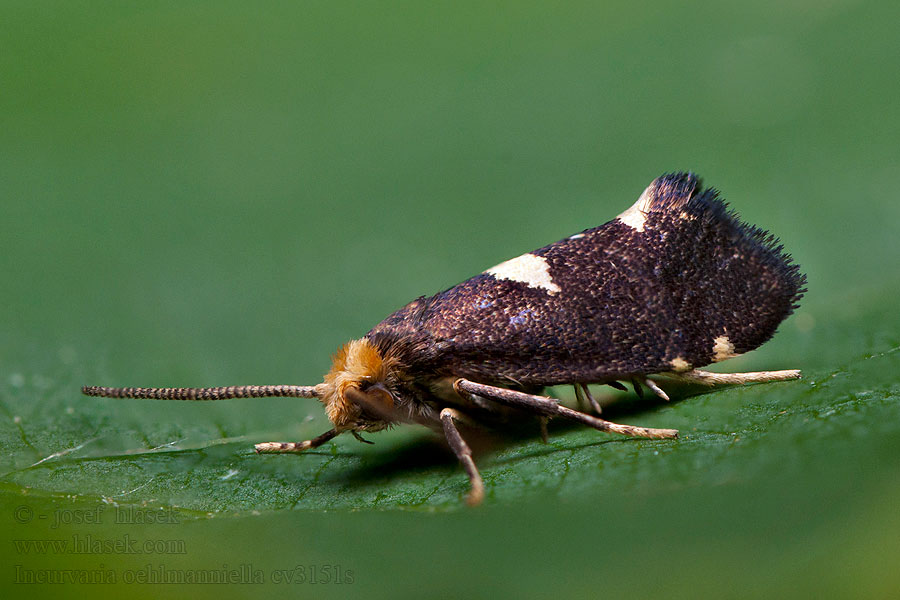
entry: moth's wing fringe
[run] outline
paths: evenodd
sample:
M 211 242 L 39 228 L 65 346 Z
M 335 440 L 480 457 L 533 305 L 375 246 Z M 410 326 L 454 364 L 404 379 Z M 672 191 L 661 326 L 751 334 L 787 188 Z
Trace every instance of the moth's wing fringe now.
M 799 302 L 806 290 L 806 276 L 800 272 L 799 266 L 793 262 L 793 257 L 784 251 L 784 247 L 776 236 L 761 228 L 741 221 L 737 213 L 729 208 L 728 203 L 721 199 L 718 191 L 714 188 L 703 189 L 701 178 L 689 172 L 679 172 L 664 175 L 653 181 L 648 192 L 650 197 L 647 207 L 648 212 L 660 212 L 681 211 L 692 217 L 702 219 L 707 223 L 727 228 L 735 240 L 742 240 L 746 243 L 761 249 L 760 255 L 765 257 L 766 263 L 779 273 L 788 289 L 795 290 L 791 300 L 791 312 L 799 307 Z

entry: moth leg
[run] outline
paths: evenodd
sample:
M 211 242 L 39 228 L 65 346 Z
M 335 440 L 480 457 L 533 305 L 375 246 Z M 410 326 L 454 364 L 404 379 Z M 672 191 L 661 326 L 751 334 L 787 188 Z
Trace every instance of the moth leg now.
M 637 378 L 631 378 L 631 382 L 635 392 L 639 399 L 644 399 L 644 394 L 643 389 L 640 384 Z
M 573 384 L 577 405 L 582 412 L 586 412 L 585 410 L 586 404 L 583 392 L 579 383 Z
M 670 400 L 669 396 L 654 382 L 648 378 L 644 378 L 643 381 L 646 386 L 650 389 L 659 397 L 666 401 Z
M 677 430 L 647 428 L 613 423 L 560 405 L 554 400 L 547 397 L 528 394 L 504 388 L 480 384 L 461 378 L 454 381 L 454 387 L 458 392 L 472 394 L 493 400 L 499 403 L 551 417 L 557 416 L 576 421 L 602 431 L 633 437 L 641 437 L 657 439 L 677 437 Z
M 258 453 L 298 453 L 318 447 L 332 439 L 340 433 L 336 430 L 332 429 L 312 439 L 301 442 L 268 442 L 256 444 L 254 449 Z
M 543 442 L 545 444 L 549 443 L 549 436 L 548 427 L 549 417 L 543 416 L 538 417 L 540 430 L 540 434 Z
M 801 370 L 790 370 L 736 373 L 717 373 L 695 369 L 681 373 L 669 372 L 660 374 L 678 381 L 711 386 L 722 384 L 738 384 L 759 383 L 799 379 L 801 375 Z
M 466 500 L 470 506 L 475 506 L 481 503 L 484 497 L 484 487 L 482 479 L 472 457 L 471 449 L 465 441 L 456 426 L 456 422 L 468 422 L 466 418 L 456 410 L 451 408 L 444 408 L 440 413 L 440 418 L 445 436 L 451 448 L 463 466 L 470 480 L 471 488 Z
M 366 439 L 358 432 L 354 430 L 354 431 L 351 432 L 355 439 L 363 443 L 371 445 L 374 445 L 374 442 L 371 441 Z
M 577 383 L 572 386 L 574 387 L 579 410 L 582 412 L 587 412 L 585 409 L 585 400 L 587 399 L 591 407 L 596 414 L 602 414 L 602 408 L 591 393 L 587 385 L 583 383 Z
M 594 411 L 598 415 L 602 413 L 602 409 L 598 401 L 594 398 L 589 389 L 588 385 L 584 383 L 577 384 L 580 386 L 582 390 L 584 395 L 587 399 Z
M 644 396 L 643 388 L 641 386 L 642 383 L 652 391 L 659 397 L 666 401 L 670 400 L 669 396 L 654 382 L 648 378 L 644 377 L 633 377 L 631 381 L 637 396 L 643 400 Z

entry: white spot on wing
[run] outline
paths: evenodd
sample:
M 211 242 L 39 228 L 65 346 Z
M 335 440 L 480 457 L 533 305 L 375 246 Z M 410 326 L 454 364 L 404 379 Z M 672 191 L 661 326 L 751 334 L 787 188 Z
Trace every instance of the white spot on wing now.
M 719 362 L 739 355 L 734 352 L 734 345 L 732 344 L 727 336 L 723 335 L 714 339 L 713 350 L 714 355 L 713 362 Z
M 552 295 L 561 291 L 560 287 L 553 282 L 549 272 L 549 265 L 545 258 L 530 254 L 525 254 L 518 257 L 508 260 L 484 272 L 498 279 L 503 279 L 525 283 L 530 287 L 545 289 Z
M 586 236 L 585 235 L 584 233 L 579 233 L 577 234 L 572 235 L 567 239 L 572 240 L 580 239 Z
M 621 222 L 640 232 L 643 231 L 646 219 L 652 199 L 651 192 L 650 192 L 652 185 L 641 194 L 636 203 L 617 217 Z
M 691 365 L 683 358 L 679 356 L 672 360 L 670 363 L 674 371 L 679 372 L 687 371 L 691 369 Z

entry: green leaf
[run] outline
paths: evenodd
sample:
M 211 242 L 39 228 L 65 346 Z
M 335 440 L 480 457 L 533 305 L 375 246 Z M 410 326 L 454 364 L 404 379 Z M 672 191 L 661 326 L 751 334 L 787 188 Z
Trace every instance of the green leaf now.
M 506 4 L 185 3 L 163 0 L 152 3 L 5 3 L 0 24 L 0 180 L 2 187 L 0 275 L 0 584 L 12 594 L 153 597 L 291 596 L 344 597 L 893 597 L 900 588 L 900 382 L 898 153 L 896 2 L 733 4 Z M 438 437 L 421 428 L 403 427 L 373 435 L 374 447 L 344 437 L 299 456 L 255 455 L 253 443 L 307 439 L 329 428 L 315 400 L 281 399 L 186 403 L 85 398 L 82 384 L 188 386 L 269 383 L 316 384 L 329 366 L 329 354 L 414 297 L 439 291 L 508 258 L 608 220 L 630 205 L 653 177 L 682 168 L 697 171 L 748 221 L 776 233 L 810 278 L 802 307 L 763 348 L 715 367 L 732 371 L 801 368 L 801 381 L 708 390 L 670 386 L 671 403 L 600 389 L 611 421 L 680 429 L 679 440 L 626 440 L 554 420 L 545 445 L 535 424 L 478 437 L 475 446 L 488 493 L 482 508 L 466 508 L 467 477 Z M 152 580 L 229 577 L 232 569 L 247 585 L 149 585 Z M 572 403 L 570 389 L 553 391 Z

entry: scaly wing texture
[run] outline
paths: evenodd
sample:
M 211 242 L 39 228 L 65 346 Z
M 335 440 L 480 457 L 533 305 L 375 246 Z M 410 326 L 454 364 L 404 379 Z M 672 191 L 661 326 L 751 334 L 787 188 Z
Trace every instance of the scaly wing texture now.
M 416 300 L 384 320 L 367 335 L 379 346 L 401 358 L 412 369 L 454 375 L 488 383 L 540 386 L 577 382 L 600 382 L 629 376 L 695 368 L 752 350 L 771 338 L 780 322 L 793 311 L 802 295 L 805 278 L 774 237 L 761 229 L 742 223 L 712 189 L 703 191 L 699 180 L 691 174 L 673 174 L 657 178 L 630 209 L 612 221 L 511 260 L 432 297 Z

